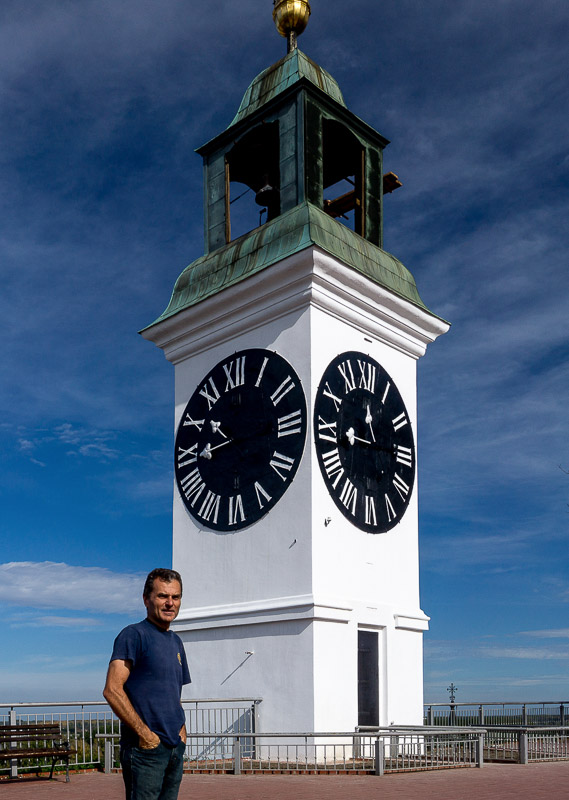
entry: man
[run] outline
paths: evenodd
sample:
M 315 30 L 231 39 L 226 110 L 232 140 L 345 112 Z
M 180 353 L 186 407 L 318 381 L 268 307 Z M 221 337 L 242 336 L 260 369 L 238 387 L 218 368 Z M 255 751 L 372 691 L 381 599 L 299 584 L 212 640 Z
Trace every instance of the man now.
M 147 577 L 143 592 L 143 600 L 147 610 L 147 619 L 124 628 L 115 640 L 103 695 L 121 722 L 121 762 L 127 800 L 176 800 L 182 775 L 186 736 L 185 715 L 180 702 L 182 686 L 191 682 L 182 640 L 168 628 L 180 611 L 182 592 L 181 575 L 173 570 L 159 568 L 152 571 Z

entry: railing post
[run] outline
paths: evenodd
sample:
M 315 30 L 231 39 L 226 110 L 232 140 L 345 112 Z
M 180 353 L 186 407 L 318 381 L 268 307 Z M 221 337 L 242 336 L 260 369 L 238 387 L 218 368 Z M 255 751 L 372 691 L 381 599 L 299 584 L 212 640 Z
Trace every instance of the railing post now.
M 527 707 L 525 703 L 522 706 L 522 725 L 527 725 Z
M 519 764 L 528 764 L 528 734 L 527 730 L 518 732 Z
M 560 704 L 560 726 L 563 727 L 565 726 L 565 708 L 564 704 Z
M 18 777 L 18 763 L 17 759 L 12 759 L 10 762 L 10 778 L 14 778 L 14 779 Z M 15 709 L 11 707 L 9 717 L 10 725 L 17 725 L 16 713 Z M 12 741 L 9 745 L 14 747 L 18 745 L 16 741 Z
M 253 701 L 252 716 L 252 733 L 256 734 L 259 730 L 259 704 L 256 699 Z M 250 753 L 252 758 L 257 758 L 257 738 L 253 736 L 251 740 Z
M 384 776 L 384 753 L 383 740 L 380 740 L 378 736 L 375 741 L 374 746 L 375 776 Z
M 485 734 L 478 734 L 476 745 L 476 765 L 478 768 L 482 768 L 484 763 L 484 746 Z
M 428 725 L 432 727 L 433 725 L 434 727 L 434 710 L 432 704 L 428 709 Z
M 104 770 L 105 774 L 111 774 L 113 755 L 113 740 L 109 738 L 105 738 L 104 743 L 104 750 L 105 766 Z
M 479 707 L 479 712 L 478 717 L 479 717 L 478 721 L 480 725 L 484 725 L 485 720 L 484 719 L 484 708 L 482 704 Z
M 361 745 L 362 737 L 358 735 L 356 730 L 356 735 L 354 735 L 353 740 L 353 747 L 354 759 L 358 759 L 362 758 L 362 743 Z
M 235 775 L 241 775 L 241 752 L 240 741 L 239 737 L 235 737 L 233 745 L 234 774 Z

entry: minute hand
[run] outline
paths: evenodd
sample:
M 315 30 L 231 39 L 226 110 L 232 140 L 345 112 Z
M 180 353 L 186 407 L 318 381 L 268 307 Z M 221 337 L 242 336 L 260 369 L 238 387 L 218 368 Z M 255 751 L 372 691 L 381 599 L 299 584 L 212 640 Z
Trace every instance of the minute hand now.
M 367 411 L 365 419 L 365 423 L 369 426 L 372 438 L 374 442 L 376 441 L 372 426 L 371 424 L 373 419 L 370 409 L 370 405 L 368 404 L 367 404 Z

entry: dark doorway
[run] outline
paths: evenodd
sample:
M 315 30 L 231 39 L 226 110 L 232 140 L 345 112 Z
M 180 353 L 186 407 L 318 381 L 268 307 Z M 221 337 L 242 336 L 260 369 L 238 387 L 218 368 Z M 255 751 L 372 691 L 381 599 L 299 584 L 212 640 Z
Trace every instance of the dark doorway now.
M 369 631 L 358 631 L 358 726 L 379 726 L 379 668 L 378 633 Z

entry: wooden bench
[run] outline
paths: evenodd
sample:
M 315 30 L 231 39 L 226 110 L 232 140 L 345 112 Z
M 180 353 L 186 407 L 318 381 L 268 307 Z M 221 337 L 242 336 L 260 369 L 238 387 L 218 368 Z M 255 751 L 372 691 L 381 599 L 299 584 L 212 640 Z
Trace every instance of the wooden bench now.
M 0 725 L 0 762 L 16 760 L 46 758 L 52 758 L 49 780 L 53 777 L 54 768 L 57 761 L 65 761 L 66 767 L 66 781 L 69 782 L 69 757 L 77 751 L 70 749 L 69 741 L 62 741 L 62 734 L 58 723 L 21 723 Z M 41 764 L 34 767 L 36 774 L 45 768 Z

